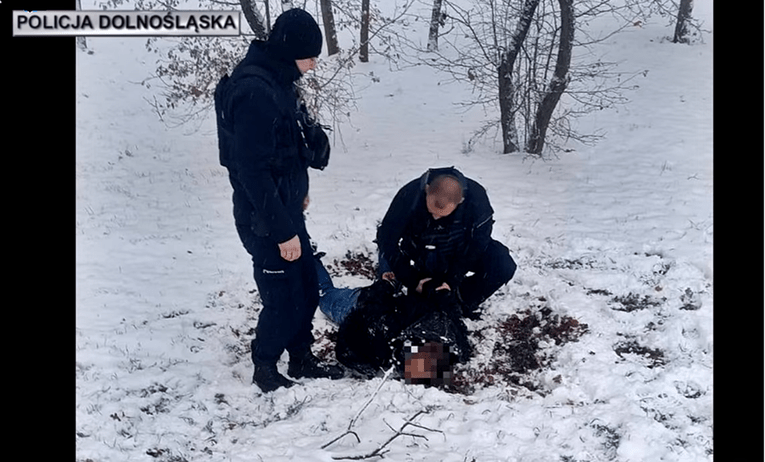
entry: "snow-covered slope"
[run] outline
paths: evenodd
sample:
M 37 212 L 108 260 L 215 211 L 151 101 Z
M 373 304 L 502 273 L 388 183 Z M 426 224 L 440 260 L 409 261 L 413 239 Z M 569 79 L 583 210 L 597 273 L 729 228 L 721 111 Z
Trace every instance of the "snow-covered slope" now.
M 421 410 L 407 431 L 421 436 L 399 436 L 386 447 L 386 459 L 398 461 L 712 461 L 712 393 L 713 314 L 712 257 L 712 34 L 693 46 L 674 45 L 661 39 L 670 32 L 660 23 L 611 37 L 607 48 L 629 70 L 646 70 L 626 106 L 588 116 L 580 126 L 605 131 L 608 137 L 594 147 L 571 145 L 572 151 L 544 161 L 520 155 L 501 155 L 490 139 L 465 152 L 465 143 L 484 115 L 460 111 L 452 104 L 470 91 L 455 84 L 434 84 L 442 78 L 424 66 L 393 73 L 381 59 L 354 68 L 359 108 L 335 145 L 329 168 L 312 174 L 308 229 L 329 260 L 342 260 L 348 252 L 373 255 L 375 227 L 398 188 L 430 167 L 454 165 L 486 186 L 496 212 L 494 237 L 507 244 L 520 267 L 514 279 L 487 302 L 487 315 L 470 329 L 484 334 L 469 370 L 484 372 L 500 334 L 494 326 L 511 315 L 524 316 L 547 308 L 588 327 L 576 341 L 539 343 L 545 365 L 524 377 L 533 387 L 499 381 L 492 385 L 477 384 L 472 394 L 448 393 L 388 380 L 375 395 L 381 380 L 313 380 L 263 396 L 252 383 L 248 348 L 260 305 L 249 260 L 234 231 L 227 172 L 218 165 L 214 121 L 209 117 L 198 130 L 166 128 L 151 114 L 141 82 L 150 72 L 154 57 L 144 51 L 144 39 L 88 38 L 93 54 L 77 53 L 77 174 L 76 453 L 77 461 L 325 461 L 372 452 Z M 350 434 L 322 450 L 322 446 L 343 433 L 370 396 L 372 400 L 353 427 L 361 442 Z M 322 346 L 333 327 L 317 312 L 314 326 Z M 696 2 L 696 12 L 711 30 L 711 1 Z M 364 285 L 365 278 L 343 273 L 336 278 L 339 285 Z

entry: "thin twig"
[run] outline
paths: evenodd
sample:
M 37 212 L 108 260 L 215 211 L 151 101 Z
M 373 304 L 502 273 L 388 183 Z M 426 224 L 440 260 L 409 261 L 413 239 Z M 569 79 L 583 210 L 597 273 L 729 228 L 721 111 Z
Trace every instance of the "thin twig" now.
M 394 431 L 394 435 L 392 436 L 375 450 L 367 454 L 352 456 L 333 456 L 333 460 L 361 460 L 376 457 L 381 457 L 386 453 L 385 448 L 393 441 L 400 436 L 409 436 L 415 438 L 422 438 L 427 440 L 426 436 L 417 434 L 404 432 L 405 428 L 410 425 L 428 430 L 427 428 L 413 423 L 413 420 L 417 418 L 419 415 L 429 412 L 426 410 L 420 410 L 406 421 L 398 430 L 394 430 L 386 421 L 385 424 Z
M 394 366 L 391 366 L 385 373 L 376 390 L 372 395 L 362 407 L 353 419 L 349 422 L 348 430 L 350 430 L 356 422 L 363 412 L 371 403 L 377 395 L 384 384 L 393 372 L 394 370 Z
M 351 430 L 347 430 L 347 431 L 337 437 L 329 442 L 320 447 L 322 448 L 320 449 L 325 449 L 337 441 L 350 434 L 354 435 L 356 438 L 358 443 L 361 443 L 361 441 L 358 435 L 358 434 Z
M 377 395 L 382 387 L 393 372 L 396 367 L 391 366 L 385 373 L 375 391 L 351 420 L 346 431 L 331 441 L 321 446 L 321 449 L 325 449 L 337 441 L 350 434 L 354 435 L 359 443 L 361 442 L 359 436 L 352 429 L 356 422 L 364 411 L 374 399 Z

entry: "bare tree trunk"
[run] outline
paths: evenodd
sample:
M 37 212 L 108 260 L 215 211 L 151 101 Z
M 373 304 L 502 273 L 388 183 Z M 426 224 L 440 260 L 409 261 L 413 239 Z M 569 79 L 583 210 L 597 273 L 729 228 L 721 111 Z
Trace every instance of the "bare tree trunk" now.
M 443 0 L 434 0 L 433 5 L 427 47 L 427 51 L 432 52 L 438 50 L 438 42 L 439 28 L 442 18 L 441 9 Z
M 271 26 L 272 22 L 271 17 L 269 0 L 264 0 L 265 8 L 265 22 L 266 36 L 270 35 L 271 31 Z M 254 1 L 256 0 L 252 0 L 250 1 Z
M 320 0 L 321 13 L 325 32 L 325 38 L 327 45 L 327 50 L 329 57 L 339 52 L 339 48 L 335 23 L 332 8 L 332 4 L 331 0 Z
M 370 5 L 370 0 L 362 0 L 361 5 L 361 18 L 360 43 L 359 58 L 361 62 L 368 62 L 369 58 L 369 50 L 368 43 L 369 39 Z
M 239 0 L 244 15 L 246 20 L 257 39 L 266 39 L 270 30 L 270 19 L 265 22 L 255 4 L 255 0 Z M 266 0 L 266 11 L 268 17 L 268 3 Z
M 573 7 L 573 0 L 559 0 L 561 11 L 561 24 L 559 48 L 554 72 L 547 91 L 538 107 L 527 146 L 527 152 L 541 155 L 544 145 L 546 133 L 554 110 L 558 103 L 570 80 L 569 71 L 573 46 L 575 23 Z
M 519 151 L 518 134 L 515 122 L 515 110 L 514 108 L 515 100 L 514 96 L 515 88 L 513 84 L 513 63 L 503 58 L 498 70 L 499 84 L 499 95 L 500 123 L 502 131 L 503 151 L 505 154 Z
M 673 42 L 676 43 L 688 43 L 688 27 L 691 19 L 691 15 L 693 8 L 693 0 L 680 0 L 680 3 L 678 12 L 676 25 Z
M 540 0 L 526 0 L 508 49 L 506 53 L 501 56 L 498 72 L 500 118 L 503 140 L 503 153 L 515 152 L 519 150 L 515 120 L 515 107 L 513 76 L 513 70 L 517 57 L 529 30 L 535 12 Z
M 79 34 L 76 38 L 76 42 L 78 47 L 79 48 L 83 51 L 88 51 L 87 46 L 86 40 L 85 36 L 79 36 Z M 76 10 L 81 11 L 82 9 L 81 4 L 81 0 L 77 0 L 76 6 Z

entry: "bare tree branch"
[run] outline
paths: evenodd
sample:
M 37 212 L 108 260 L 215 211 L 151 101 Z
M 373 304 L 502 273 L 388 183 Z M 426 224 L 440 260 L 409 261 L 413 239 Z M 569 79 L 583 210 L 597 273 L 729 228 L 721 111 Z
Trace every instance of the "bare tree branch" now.
M 346 431 L 341 435 L 321 447 L 321 449 L 324 449 L 345 436 L 349 434 L 354 434 L 359 442 L 361 442 L 357 434 L 351 430 L 361 415 L 371 403 L 377 395 L 387 380 L 392 374 L 395 369 L 392 365 L 385 373 L 376 389 L 370 397 L 351 420 Z
M 415 438 L 422 438 L 427 440 L 426 436 L 418 434 L 405 432 L 406 426 L 413 426 L 427 430 L 434 431 L 425 427 L 414 424 L 413 421 L 422 414 L 428 412 L 428 410 L 421 410 L 408 419 L 398 430 L 393 429 L 390 425 L 385 422 L 394 433 L 392 436 L 372 452 L 366 454 L 353 456 L 333 456 L 333 460 L 358 460 L 369 459 L 375 457 L 380 457 L 386 453 L 385 448 L 397 438 L 401 436 L 407 436 Z

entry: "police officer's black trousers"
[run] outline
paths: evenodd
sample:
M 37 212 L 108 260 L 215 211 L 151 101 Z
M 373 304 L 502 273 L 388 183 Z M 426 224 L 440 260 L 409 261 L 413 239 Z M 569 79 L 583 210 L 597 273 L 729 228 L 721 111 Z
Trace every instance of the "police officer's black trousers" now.
M 289 262 L 282 258 L 277 243 L 270 239 L 257 236 L 248 230 L 238 230 L 245 247 L 252 257 L 255 281 L 262 301 L 263 307 L 259 315 L 255 338 L 252 341 L 252 359 L 255 364 L 274 364 L 286 349 L 292 356 L 301 356 L 310 350 L 310 346 L 313 342 L 312 332 L 312 322 L 319 299 L 318 280 L 309 237 L 306 233 L 299 233 L 302 255 L 297 261 Z
M 509 249 L 499 241 L 493 239 L 475 266 L 469 269 L 473 274 L 463 279 L 459 287 L 460 298 L 469 306 L 477 306 L 485 300 L 513 277 L 517 267 L 515 262 L 509 253 Z

